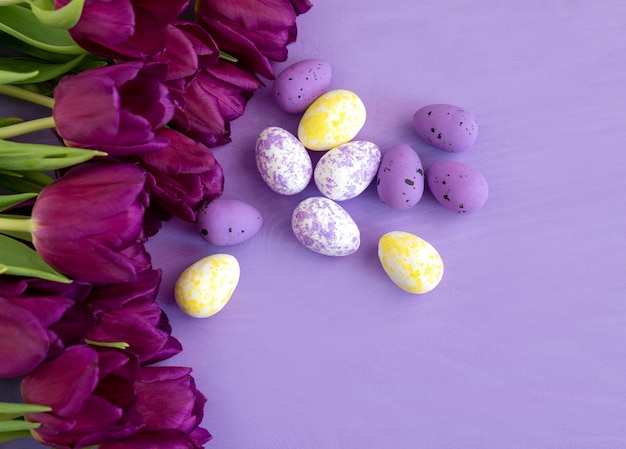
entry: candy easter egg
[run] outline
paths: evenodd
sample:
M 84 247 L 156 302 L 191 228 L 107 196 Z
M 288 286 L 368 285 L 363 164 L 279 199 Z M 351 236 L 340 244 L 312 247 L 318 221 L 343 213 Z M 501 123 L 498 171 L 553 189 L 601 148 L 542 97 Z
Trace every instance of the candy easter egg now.
M 476 211 L 484 205 L 488 197 L 489 190 L 487 181 L 483 175 L 476 170 L 461 162 L 452 160 L 438 160 L 432 164 L 427 170 L 426 175 L 426 182 L 429 189 L 438 202 L 451 211 L 463 214 Z
M 306 110 L 307 107 L 320 96 L 326 92 L 330 84 L 332 72 L 330 65 L 322 60 L 316 59 L 307 59 L 295 63 L 283 70 L 276 78 L 272 87 L 272 93 L 274 100 L 279 107 L 283 110 L 290 113 L 300 113 Z
M 230 299 L 239 281 L 240 275 L 240 267 L 236 258 L 228 254 L 215 254 L 206 257 L 196 262 L 184 270 L 175 283 L 174 294 L 176 303 L 183 312 L 193 317 L 200 318 L 209 317 L 220 311 Z
M 261 214 L 255 207 L 245 202 L 239 200 L 218 198 L 204 205 L 198 212 L 196 219 L 196 227 L 202 238 L 213 245 L 221 246 L 225 246 L 237 244 L 247 240 L 254 236 L 262 226 L 263 220 Z
M 474 143 L 477 137 L 478 131 L 478 125 L 474 116 L 471 112 L 466 109 L 457 106 L 446 104 L 433 104 L 422 107 L 414 114 L 413 121 L 414 128 L 419 136 L 424 140 L 439 149 L 449 152 L 463 152 L 469 149 Z
M 409 209 L 416 205 L 422 197 L 424 189 L 424 172 L 420 158 L 414 150 L 409 146 L 405 144 L 398 144 L 388 149 L 383 156 L 377 175 L 377 192 L 380 199 L 389 206 L 395 209 Z

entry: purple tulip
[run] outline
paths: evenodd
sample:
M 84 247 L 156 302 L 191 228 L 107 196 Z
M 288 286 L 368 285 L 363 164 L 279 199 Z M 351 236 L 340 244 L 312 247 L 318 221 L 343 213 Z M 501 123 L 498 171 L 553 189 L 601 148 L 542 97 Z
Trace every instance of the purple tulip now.
M 144 211 L 149 201 L 146 181 L 149 175 L 142 168 L 129 164 L 112 165 L 96 162 L 92 162 L 73 167 L 62 177 L 45 187 L 41 192 L 32 210 L 33 232 L 33 243 L 40 256 L 49 264 L 73 279 L 97 284 L 126 282 L 136 280 L 137 273 L 152 268 L 149 253 L 145 250 L 142 223 Z
M 62 78 L 54 91 L 55 104 L 52 110 L 57 132 L 67 145 L 105 151 L 112 156 L 126 155 L 159 150 L 165 147 L 168 142 L 154 133 L 161 128 L 173 117 L 174 106 L 164 81 L 167 71 L 167 65 L 160 63 L 127 62 L 84 71 Z
M 169 140 L 170 144 L 162 151 L 139 155 L 140 165 L 152 175 L 155 181 L 150 190 L 151 201 L 171 214 L 187 222 L 194 222 L 196 213 L 203 203 L 219 197 L 223 193 L 224 178 L 222 169 L 209 148 L 172 129 L 164 129 L 158 132 Z
M 42 364 L 24 378 L 21 384 L 21 389 L 24 402 L 49 406 L 53 411 L 41 413 L 29 413 L 25 417 L 29 422 L 41 423 L 40 427 L 32 431 L 33 437 L 43 444 L 59 448 L 80 448 L 125 438 L 138 431 L 143 425 L 142 415 L 133 408 L 138 398 L 134 387 L 138 369 L 137 360 L 117 350 L 98 350 L 85 346 L 72 346 L 56 358 Z
M 251 73 L 257 73 L 266 78 L 274 79 L 274 72 L 269 60 L 278 61 L 283 61 L 287 59 L 287 45 L 295 41 L 297 35 L 296 16 L 309 10 L 312 5 L 308 0 L 268 0 L 261 2 L 257 0 L 233 0 L 226 2 L 206 0 L 196 0 L 197 21 L 209 31 L 221 49 L 237 58 L 245 69 Z
M 167 73 L 164 81 L 171 93 L 176 103 L 177 95 L 183 94 L 188 85 L 195 77 L 198 71 L 216 63 L 220 55 L 217 45 L 208 32 L 196 23 L 183 21 L 178 21 L 166 28 L 167 43 L 164 53 L 154 59 L 167 64 Z
M 125 350 L 138 358 L 139 362 L 144 364 L 153 363 L 167 359 L 180 352 L 182 348 L 179 341 L 171 336 L 171 326 L 166 315 L 156 302 L 156 298 L 161 280 L 161 270 L 148 270 L 137 274 L 137 281 L 118 284 L 111 284 L 95 287 L 85 302 L 96 321 L 93 327 L 86 333 L 85 338 L 91 341 L 108 343 L 123 342 L 129 345 Z
M 203 70 L 199 71 L 196 77 L 189 85 L 186 91 L 181 97 L 181 104 L 177 105 L 172 126 L 184 134 L 209 147 L 219 146 L 230 142 L 230 122 L 243 114 L 246 105 L 252 94 L 262 86 L 261 82 L 255 77 L 227 61 L 219 60 L 215 64 Z
M 68 310 L 75 304 L 75 300 L 82 300 L 92 287 L 78 283 L 64 284 L 47 281 L 9 276 L 0 276 L 0 361 L 0 378 L 22 376 L 33 370 L 46 359 L 61 352 L 64 347 L 63 336 L 58 334 L 53 327 L 56 323 L 62 321 Z
M 150 57 L 160 54 L 164 50 L 166 43 L 166 35 L 165 28 L 175 20 L 188 4 L 188 0 L 151 1 L 145 0 L 86 0 L 81 17 L 77 24 L 69 30 L 71 36 L 82 48 L 95 55 L 123 60 L 145 60 Z M 55 0 L 55 7 L 59 8 L 67 4 L 71 0 Z
M 199 426 L 204 414 L 203 410 L 206 399 L 202 393 L 197 389 L 190 368 L 161 366 L 141 366 L 135 386 L 137 393 L 137 402 L 134 408 L 143 416 L 144 426 L 141 431 L 126 439 L 101 445 L 100 449 L 156 448 L 179 449 L 199 449 L 212 438 L 210 433 Z

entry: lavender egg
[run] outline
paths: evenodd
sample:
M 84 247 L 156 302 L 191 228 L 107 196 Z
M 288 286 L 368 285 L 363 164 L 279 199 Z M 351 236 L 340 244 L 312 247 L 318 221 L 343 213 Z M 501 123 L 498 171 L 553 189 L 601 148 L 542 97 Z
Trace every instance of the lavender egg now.
M 466 151 L 473 145 L 477 137 L 478 131 L 478 126 L 475 118 L 472 113 L 465 109 L 457 106 L 446 104 L 433 104 L 421 108 L 414 114 L 413 121 L 414 128 L 419 136 L 424 140 L 440 150 L 457 153 Z
M 418 155 L 409 145 L 403 144 L 398 144 L 388 149 L 383 156 L 377 175 L 377 192 L 380 199 L 389 206 L 395 209 L 409 209 L 416 205 L 422 197 L 424 189 L 424 172 L 421 161 Z
M 438 202 L 451 211 L 459 213 L 468 213 L 473 212 L 482 207 L 486 202 L 488 195 L 488 186 L 487 181 L 483 175 L 474 169 L 461 162 L 450 160 L 440 160 L 433 163 L 428 169 L 426 173 L 426 182 L 429 189 Z
M 323 195 L 335 201 L 341 201 L 353 198 L 361 194 L 368 186 L 375 177 L 381 160 L 381 153 L 379 147 L 372 142 L 364 141 L 353 141 L 335 147 L 324 154 L 317 163 L 313 175 L 316 186 Z
M 278 106 L 283 110 L 290 113 L 299 113 L 305 111 L 310 104 L 327 91 L 330 84 L 332 72 L 330 65 L 322 60 L 316 59 L 306 59 L 298 62 L 288 67 L 277 76 L 273 85 L 272 92 L 273 97 Z
M 330 199 L 323 197 L 311 197 L 300 202 L 293 212 L 291 222 L 294 235 L 300 243 L 310 250 L 328 256 L 347 256 L 357 251 L 360 245 L 360 232 L 358 227 L 346 210 Z
M 261 214 L 255 207 L 243 201 L 232 199 L 224 199 L 218 198 L 204 205 L 198 212 L 196 219 L 196 227 L 202 238 L 211 244 L 218 246 L 228 246 L 237 244 L 246 241 L 252 237 L 258 232 L 262 225 L 263 221 Z
M 274 192 L 284 195 L 291 195 L 302 192 L 311 180 L 313 170 L 311 159 L 307 151 L 301 143 L 294 135 L 279 127 L 267 127 L 260 133 L 256 141 L 255 154 L 257 167 L 262 178 L 265 182 Z

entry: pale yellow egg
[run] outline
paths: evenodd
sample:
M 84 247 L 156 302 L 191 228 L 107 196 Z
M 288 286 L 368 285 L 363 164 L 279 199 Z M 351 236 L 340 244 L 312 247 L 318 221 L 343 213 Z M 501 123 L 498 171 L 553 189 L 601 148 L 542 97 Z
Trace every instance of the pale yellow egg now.
M 427 293 L 436 287 L 442 279 L 444 268 L 442 259 L 438 252 L 430 243 L 411 233 L 400 231 L 392 231 L 382 236 L 379 241 L 378 250 L 378 255 L 384 270 L 391 280 L 399 287 L 411 293 L 418 294 Z
M 222 309 L 230 299 L 238 283 L 240 276 L 240 267 L 236 258 L 228 254 L 214 254 L 201 259 L 190 266 L 182 272 L 175 284 L 174 292 L 176 301 L 181 310 L 192 317 L 201 318 L 212 316 Z
M 325 93 L 314 101 L 305 111 L 298 126 L 298 138 L 303 145 L 310 150 L 319 151 L 325 151 L 350 141 L 354 138 L 364 125 L 366 120 L 366 109 L 361 99 L 353 92 L 343 89 L 339 89 Z

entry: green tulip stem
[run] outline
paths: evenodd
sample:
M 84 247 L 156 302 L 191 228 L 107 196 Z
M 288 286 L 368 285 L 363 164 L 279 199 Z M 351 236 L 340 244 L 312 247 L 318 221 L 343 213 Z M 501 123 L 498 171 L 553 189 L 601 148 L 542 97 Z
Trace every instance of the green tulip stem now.
M 0 218 L 0 231 L 15 231 L 32 233 L 34 226 L 34 221 L 28 217 L 24 217 L 8 218 L 4 216 Z
M 41 118 L 2 127 L 0 127 L 0 139 L 6 139 L 46 129 L 51 129 L 56 127 L 53 116 Z
M 50 97 L 25 89 L 17 87 L 13 85 L 7 84 L 0 84 L 0 95 L 3 95 L 12 97 L 27 101 L 36 104 L 47 107 L 52 109 L 54 105 L 54 99 Z

